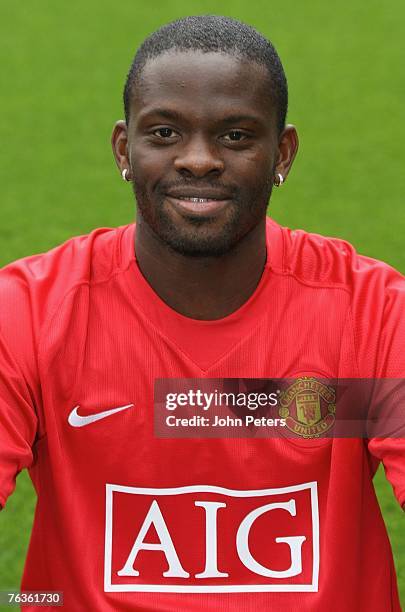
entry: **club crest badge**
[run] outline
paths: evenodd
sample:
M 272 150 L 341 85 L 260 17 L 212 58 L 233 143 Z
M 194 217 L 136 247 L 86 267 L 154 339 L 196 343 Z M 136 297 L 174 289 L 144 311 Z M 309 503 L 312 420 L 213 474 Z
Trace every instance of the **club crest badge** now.
M 287 387 L 280 395 L 279 406 L 279 415 L 285 419 L 286 425 L 294 434 L 304 438 L 316 438 L 321 436 L 331 428 L 335 422 L 336 400 L 336 393 L 334 388 L 325 384 L 314 378 L 310 377 L 303 377 L 297 379 L 294 383 Z

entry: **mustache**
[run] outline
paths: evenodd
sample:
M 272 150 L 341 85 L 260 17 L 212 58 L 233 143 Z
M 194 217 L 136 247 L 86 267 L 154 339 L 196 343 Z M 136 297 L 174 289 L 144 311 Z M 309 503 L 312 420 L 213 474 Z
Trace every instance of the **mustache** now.
M 189 179 L 191 180 L 183 179 L 161 183 L 156 188 L 156 192 L 160 195 L 164 195 L 171 190 L 176 189 L 180 189 L 185 187 L 189 189 L 207 189 L 222 190 L 228 193 L 232 196 L 234 196 L 240 191 L 235 185 L 229 184 L 216 180 L 209 181 L 205 178 L 204 180 L 196 181 L 195 176 Z

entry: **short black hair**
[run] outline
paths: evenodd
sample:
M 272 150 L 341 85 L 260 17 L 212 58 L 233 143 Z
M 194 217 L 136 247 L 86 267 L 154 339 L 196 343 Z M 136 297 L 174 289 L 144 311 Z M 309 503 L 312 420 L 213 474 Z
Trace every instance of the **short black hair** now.
M 136 53 L 128 74 L 123 93 L 125 116 L 127 124 L 129 120 L 131 96 L 135 85 L 140 79 L 141 73 L 147 61 L 169 51 L 180 51 L 219 52 L 254 61 L 265 67 L 268 71 L 272 87 L 272 98 L 277 110 L 277 126 L 280 134 L 284 130 L 288 103 L 288 91 L 286 78 L 281 61 L 272 43 L 268 40 L 254 28 L 235 19 L 223 16 L 211 15 L 187 16 L 166 24 L 146 38 Z

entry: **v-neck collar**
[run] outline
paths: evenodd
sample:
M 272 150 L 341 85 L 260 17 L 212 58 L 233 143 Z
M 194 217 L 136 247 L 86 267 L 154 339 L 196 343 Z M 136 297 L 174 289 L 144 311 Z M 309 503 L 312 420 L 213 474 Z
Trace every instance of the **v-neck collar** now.
M 282 229 L 269 218 L 266 225 L 266 238 L 267 254 L 266 263 L 261 278 L 255 291 L 243 305 L 226 317 L 214 320 L 198 320 L 187 317 L 170 308 L 151 287 L 142 274 L 136 260 L 134 247 L 135 225 L 133 224 L 124 228 L 121 240 L 121 265 L 126 271 L 126 278 L 129 289 L 137 306 L 151 324 L 197 366 L 204 373 L 224 358 L 242 341 L 252 333 L 271 307 L 271 295 L 272 269 L 280 268 L 282 263 Z

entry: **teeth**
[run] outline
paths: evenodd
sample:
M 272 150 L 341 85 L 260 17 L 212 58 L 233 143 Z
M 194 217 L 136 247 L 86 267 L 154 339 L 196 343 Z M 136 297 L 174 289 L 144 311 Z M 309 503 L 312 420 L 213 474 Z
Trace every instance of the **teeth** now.
M 209 201 L 214 200 L 214 198 L 206 198 L 188 197 L 181 197 L 178 199 L 186 200 L 184 201 L 189 201 L 195 203 L 205 203 Z

